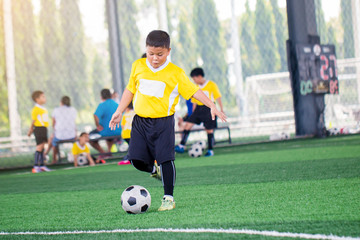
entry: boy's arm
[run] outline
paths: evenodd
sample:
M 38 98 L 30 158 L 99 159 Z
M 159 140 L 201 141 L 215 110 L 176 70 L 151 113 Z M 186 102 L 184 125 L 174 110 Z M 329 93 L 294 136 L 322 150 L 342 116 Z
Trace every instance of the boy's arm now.
M 203 104 L 211 109 L 212 120 L 215 120 L 215 116 L 217 116 L 224 122 L 226 122 L 226 118 L 227 118 L 225 114 L 224 113 L 219 111 L 216 107 L 214 103 L 199 89 L 193 96 L 194 98 L 203 103 Z
M 90 162 L 90 166 L 96 165 L 95 164 L 95 163 L 93 159 L 90 154 L 91 153 L 86 153 L 88 161 Z
M 217 103 L 219 104 L 220 110 L 220 111 L 224 113 L 223 108 L 221 97 L 220 97 L 216 99 Z
M 74 154 L 74 167 L 77 167 L 78 165 L 77 161 L 78 157 L 78 154 Z
M 30 127 L 27 135 L 30 137 L 33 132 L 33 131 L 35 120 L 33 120 Z
M 122 117 L 122 114 L 127 107 L 129 105 L 133 98 L 134 94 L 131 92 L 126 88 L 123 93 L 121 100 L 117 109 L 113 115 L 111 120 L 109 124 L 109 126 L 111 130 L 115 130 L 119 125 L 121 121 Z
M 96 127 L 98 131 L 102 131 L 104 129 L 103 126 L 100 125 L 98 116 L 94 114 L 94 119 Z

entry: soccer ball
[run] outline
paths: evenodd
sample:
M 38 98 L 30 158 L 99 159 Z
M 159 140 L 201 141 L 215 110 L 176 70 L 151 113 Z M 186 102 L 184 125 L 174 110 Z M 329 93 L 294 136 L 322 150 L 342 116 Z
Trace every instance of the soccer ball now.
M 87 154 L 79 154 L 78 159 L 77 157 L 77 162 L 79 166 L 82 166 L 87 164 L 88 162 L 86 155 Z
M 150 208 L 151 204 L 151 196 L 147 189 L 141 186 L 137 185 L 132 185 L 124 190 L 121 196 L 121 203 L 122 207 L 127 213 L 132 214 L 144 213 Z
M 201 146 L 202 150 L 205 150 L 206 146 L 206 141 L 204 140 L 200 140 L 202 141 L 198 141 L 197 144 Z
M 189 156 L 194 157 L 200 157 L 202 154 L 203 153 L 201 145 L 200 145 L 196 143 L 194 144 L 193 144 L 191 148 L 188 152 Z

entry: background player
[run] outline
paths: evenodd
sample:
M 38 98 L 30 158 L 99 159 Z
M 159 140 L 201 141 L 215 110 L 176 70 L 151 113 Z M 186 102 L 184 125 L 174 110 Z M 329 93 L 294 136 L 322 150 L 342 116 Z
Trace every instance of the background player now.
M 37 173 L 43 171 L 51 171 L 45 165 L 44 147 L 48 140 L 47 132 L 47 128 L 49 125 L 49 120 L 48 113 L 47 109 L 43 106 L 46 102 L 45 94 L 41 91 L 34 91 L 32 94 L 32 100 L 36 103 L 32 111 L 31 116 L 32 122 L 30 128 L 28 132 L 28 136 L 31 136 L 32 133 L 34 133 L 36 142 L 36 150 L 34 160 L 34 166 L 32 170 L 33 173 Z
M 136 114 L 133 121 L 129 151 L 129 158 L 133 166 L 139 170 L 161 175 L 164 189 L 164 196 L 159 211 L 170 210 L 175 209 L 175 203 L 173 195 L 176 173 L 174 162 L 175 158 L 175 140 L 174 117 L 175 107 L 179 100 L 179 94 L 188 99 L 193 96 L 202 102 L 211 109 L 212 117 L 218 116 L 225 121 L 226 117 L 223 113 L 217 110 L 213 102 L 195 85 L 191 82 L 182 69 L 170 62 L 167 58 L 170 53 L 170 36 L 165 32 L 160 30 L 156 30 L 149 33 L 146 39 L 146 48 L 147 58 L 143 58 L 139 59 L 133 63 L 129 82 L 123 94 L 118 108 L 112 117 L 109 125 L 111 129 L 115 129 L 120 124 L 122 113 L 132 100 Z M 155 158 L 160 166 L 158 169 L 154 163 Z
M 115 131 L 111 131 L 109 127 L 109 123 L 111 119 L 112 115 L 115 111 L 119 105 L 111 98 L 111 93 L 109 89 L 102 89 L 100 93 L 102 102 L 98 106 L 94 114 L 94 118 L 96 129 L 90 132 L 90 136 L 92 135 L 96 135 L 100 134 L 101 137 L 108 136 L 114 136 L 121 135 L 121 128 L 116 129 Z M 104 149 L 100 146 L 99 142 L 96 138 L 90 140 L 90 145 L 100 152 L 102 155 L 99 156 L 99 158 L 104 158 L 106 157 Z M 105 141 L 107 142 L 108 152 L 110 152 L 115 140 L 109 139 Z
M 60 106 L 54 109 L 52 115 L 52 121 L 54 132 L 49 141 L 48 148 L 45 153 L 47 156 L 52 146 L 53 152 L 53 164 L 57 162 L 57 157 L 59 149 L 58 144 L 60 140 L 76 140 L 76 120 L 77 112 L 75 108 L 71 106 L 71 99 L 67 96 L 63 96 L 61 99 Z
M 192 101 L 195 105 L 195 109 L 191 116 L 186 119 L 186 123 L 184 129 L 184 133 L 181 140 L 180 144 L 175 147 L 175 151 L 181 153 L 185 152 L 185 147 L 188 137 L 190 133 L 190 129 L 196 124 L 204 123 L 204 126 L 208 136 L 208 150 L 205 156 L 213 156 L 214 154 L 213 150 L 214 140 L 214 130 L 217 126 L 216 118 L 212 119 L 210 108 L 206 106 L 201 102 L 193 98 Z M 222 113 L 223 113 L 223 107 L 221 99 L 221 94 L 218 87 L 216 83 L 210 80 L 206 80 L 204 72 L 202 68 L 196 68 L 191 71 L 191 76 L 194 81 L 200 88 L 204 92 L 206 96 L 210 98 L 213 103 L 216 100 L 219 106 Z

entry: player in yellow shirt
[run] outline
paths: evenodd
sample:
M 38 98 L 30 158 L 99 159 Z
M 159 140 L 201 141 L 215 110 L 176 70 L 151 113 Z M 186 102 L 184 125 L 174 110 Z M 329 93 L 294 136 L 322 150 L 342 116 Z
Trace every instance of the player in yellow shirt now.
M 35 136 L 36 146 L 36 150 L 34 160 L 34 166 L 32 170 L 33 173 L 37 173 L 43 171 L 51 171 L 45 166 L 44 147 L 48 140 L 47 132 L 47 128 L 49 125 L 49 120 L 48 113 L 47 109 L 43 106 L 46 102 L 46 98 L 44 92 L 40 91 L 34 91 L 32 94 L 32 100 L 36 103 L 32 110 L 31 116 L 32 122 L 27 135 L 30 137 L 33 132 Z
M 90 154 L 90 150 L 87 144 L 89 141 L 89 134 L 85 132 L 82 132 L 79 137 L 78 141 L 76 141 L 73 145 L 72 149 L 72 153 L 74 157 L 74 166 L 77 167 L 78 165 L 78 159 L 81 154 L 85 154 L 90 166 L 91 166 L 95 165 L 94 161 L 91 155 Z
M 130 145 L 131 132 L 133 117 L 135 116 L 135 112 L 134 112 L 132 103 L 131 102 L 127 108 L 126 108 L 125 112 L 122 117 L 121 124 L 122 131 L 121 135 L 123 140 L 124 140 Z M 130 164 L 130 161 L 128 160 L 128 156 L 127 154 L 124 158 L 124 160 L 118 162 L 118 165 L 123 165 Z
M 146 58 L 142 58 L 137 60 L 133 63 L 129 82 L 123 93 L 120 103 L 109 124 L 111 129 L 115 129 L 119 126 L 123 112 L 132 100 L 136 115 L 134 117 L 132 127 L 130 144 L 128 154 L 132 165 L 139 170 L 149 172 L 155 174 L 162 179 L 164 190 L 164 196 L 159 211 L 171 210 L 175 208 L 175 203 L 173 195 L 176 173 L 174 162 L 175 158 L 175 139 L 174 118 L 175 106 L 179 100 L 179 94 L 186 99 L 193 97 L 202 102 L 211 109 L 211 114 L 214 119 L 216 115 L 224 121 L 226 117 L 223 113 L 217 110 L 214 104 L 196 85 L 191 82 L 182 69 L 170 62 L 167 58 L 170 53 L 170 37 L 166 32 L 159 30 L 154 30 L 147 35 L 146 42 Z M 155 166 L 155 158 L 160 167 Z
M 181 153 L 185 152 L 185 147 L 188 137 L 190 133 L 190 129 L 196 124 L 204 123 L 204 126 L 208 136 L 208 150 L 205 156 L 209 157 L 214 155 L 213 149 L 214 141 L 214 130 L 217 126 L 216 118 L 212 120 L 210 109 L 202 103 L 196 99 L 192 99 L 192 101 L 195 105 L 195 110 L 187 120 L 184 129 L 184 133 L 182 137 L 180 144 L 175 147 L 175 151 Z M 206 80 L 204 72 L 202 68 L 196 68 L 191 71 L 190 75 L 194 81 L 211 101 L 215 103 L 216 100 L 220 108 L 221 112 L 223 112 L 223 107 L 221 99 L 221 94 L 218 87 L 216 83 L 210 80 Z

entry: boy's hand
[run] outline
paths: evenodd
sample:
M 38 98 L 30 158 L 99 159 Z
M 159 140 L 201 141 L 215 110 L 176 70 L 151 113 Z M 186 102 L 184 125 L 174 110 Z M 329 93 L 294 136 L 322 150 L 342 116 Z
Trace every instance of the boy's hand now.
M 117 110 L 112 116 L 110 123 L 109 121 L 109 126 L 111 130 L 115 130 L 116 128 L 120 126 L 121 119 L 122 117 L 122 113 L 119 113 Z
M 27 134 L 28 137 L 30 137 L 33 131 L 33 130 L 34 129 L 30 128 Z
M 216 107 L 212 107 L 211 110 L 212 121 L 213 120 L 215 120 L 215 116 L 217 116 L 224 122 L 226 122 L 227 117 L 223 112 L 219 111 Z

